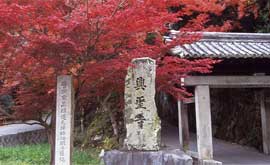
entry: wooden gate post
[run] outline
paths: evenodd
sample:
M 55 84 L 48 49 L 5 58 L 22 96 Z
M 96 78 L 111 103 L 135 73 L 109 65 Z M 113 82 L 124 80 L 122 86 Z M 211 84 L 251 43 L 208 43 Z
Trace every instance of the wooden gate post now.
M 178 118 L 179 138 L 180 148 L 184 150 L 185 151 L 189 150 L 189 133 L 188 116 L 187 105 L 183 103 L 183 102 L 179 100 L 178 103 Z
M 212 133 L 211 118 L 210 99 L 210 95 L 209 86 L 204 85 L 206 86 L 196 86 L 195 89 L 195 105 L 196 117 L 197 137 L 197 141 L 198 153 L 199 159 L 204 160 L 214 159 L 213 158 L 213 150 Z
M 260 99 L 261 117 L 262 132 L 263 144 L 263 150 L 265 154 L 270 154 L 270 103 L 267 101 L 266 100 L 265 92 L 263 89 L 260 93 Z

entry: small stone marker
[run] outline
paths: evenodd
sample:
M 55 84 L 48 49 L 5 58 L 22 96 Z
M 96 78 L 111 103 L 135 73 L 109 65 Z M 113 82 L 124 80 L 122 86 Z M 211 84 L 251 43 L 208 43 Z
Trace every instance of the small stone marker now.
M 55 153 L 55 165 L 69 165 L 71 164 L 71 160 L 73 144 L 73 140 L 72 138 L 73 134 L 74 106 L 74 96 L 72 78 L 71 76 L 58 76 L 57 81 L 57 86 L 56 119 L 56 132 Z
M 125 147 L 129 150 L 159 150 L 161 137 L 160 136 L 161 126 L 161 122 L 158 116 L 154 96 L 155 98 L 155 89 L 156 67 L 155 60 L 148 58 L 137 58 L 132 61 L 134 66 L 129 68 L 126 78 L 125 87 L 125 114 L 126 134 L 126 138 L 124 143 Z

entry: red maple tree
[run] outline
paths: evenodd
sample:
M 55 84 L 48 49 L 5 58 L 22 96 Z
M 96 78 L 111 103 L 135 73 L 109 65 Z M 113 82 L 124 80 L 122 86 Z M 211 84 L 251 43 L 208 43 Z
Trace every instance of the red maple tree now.
M 189 18 L 180 31 L 201 31 L 206 29 L 227 30 L 231 28 L 232 20 L 228 20 L 218 25 L 211 22 L 211 13 L 218 15 L 230 5 L 238 8 L 241 14 L 245 11 L 245 1 L 226 1 L 212 0 L 208 1 L 188 0 L 181 1 L 175 0 L 115 0 L 105 1 L 101 0 L 93 1 L 79 0 L 75 1 L 53 0 L 1 0 L 0 5 L 0 67 L 1 89 L 2 93 L 13 91 L 15 93 L 16 103 L 10 116 L 23 121 L 30 120 L 35 120 L 47 129 L 50 144 L 54 145 L 54 123 L 49 123 L 44 120 L 44 115 L 55 114 L 55 87 L 57 75 L 68 74 L 74 77 L 76 109 L 79 109 L 83 102 L 87 102 L 98 97 L 102 108 L 109 111 L 111 107 L 107 102 L 113 94 L 122 99 L 123 94 L 126 71 L 132 59 L 146 56 L 157 60 L 157 89 L 171 94 L 178 98 L 183 98 L 187 93 L 179 85 L 180 78 L 192 72 L 209 72 L 212 66 L 216 61 L 210 59 L 190 60 L 178 58 L 170 54 L 170 49 L 179 44 L 195 41 L 200 36 L 184 35 L 171 42 L 164 42 L 164 36 L 173 23 Z M 174 12 L 172 6 L 181 7 Z M 52 146 L 52 163 L 54 153 Z M 115 134 L 117 134 L 117 128 L 115 128 Z

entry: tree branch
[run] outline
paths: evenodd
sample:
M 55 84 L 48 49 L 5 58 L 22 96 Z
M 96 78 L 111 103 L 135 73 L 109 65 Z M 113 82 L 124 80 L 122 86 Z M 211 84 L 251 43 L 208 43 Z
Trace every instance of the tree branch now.
M 0 104 L 0 112 L 7 116 L 8 117 L 12 119 L 17 119 L 15 117 L 4 110 L 1 106 Z
M 127 0 L 124 0 L 120 1 L 120 2 L 115 9 L 112 14 L 111 17 L 113 17 L 120 8 L 124 6 L 123 5 L 126 1 Z

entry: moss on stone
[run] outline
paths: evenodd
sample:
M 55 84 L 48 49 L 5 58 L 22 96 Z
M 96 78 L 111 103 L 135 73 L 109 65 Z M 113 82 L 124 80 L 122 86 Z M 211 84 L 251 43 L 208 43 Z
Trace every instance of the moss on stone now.
M 109 115 L 108 113 L 100 112 L 99 112 L 95 114 L 95 117 L 88 127 L 86 132 L 82 138 L 83 138 L 83 147 L 92 147 L 101 148 L 107 150 L 118 148 L 120 144 L 119 143 L 117 138 L 115 137 L 114 136 L 112 127 Z

